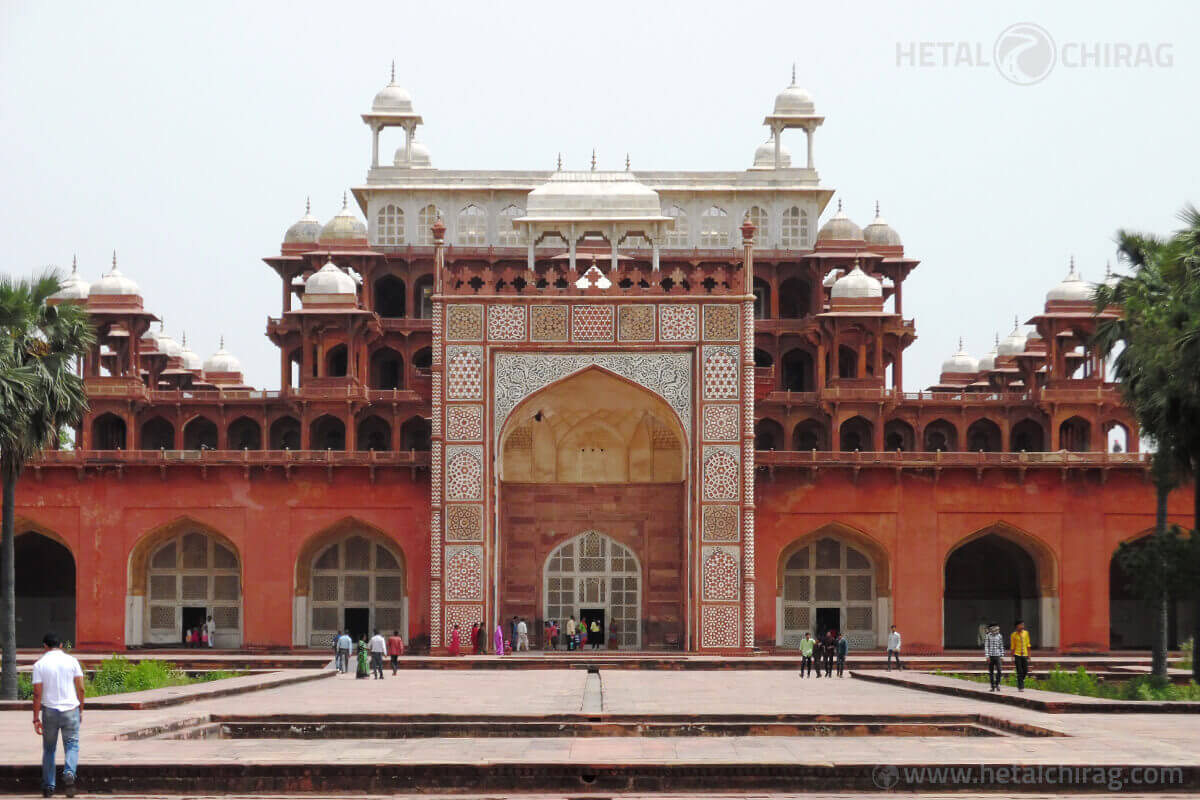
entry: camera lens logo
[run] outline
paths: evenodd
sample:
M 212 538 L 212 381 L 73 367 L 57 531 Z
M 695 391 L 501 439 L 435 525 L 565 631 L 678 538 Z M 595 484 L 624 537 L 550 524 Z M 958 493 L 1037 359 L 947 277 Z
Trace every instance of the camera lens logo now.
M 895 787 L 899 781 L 899 768 L 893 765 L 877 765 L 872 772 L 872 779 L 877 788 L 884 790 L 889 790 Z
M 1017 23 L 1006 28 L 997 38 L 994 49 L 994 62 L 999 72 L 1004 78 L 1017 85 L 1031 85 L 1040 82 L 1049 75 L 1056 63 L 1056 45 L 1047 30 L 1033 23 Z

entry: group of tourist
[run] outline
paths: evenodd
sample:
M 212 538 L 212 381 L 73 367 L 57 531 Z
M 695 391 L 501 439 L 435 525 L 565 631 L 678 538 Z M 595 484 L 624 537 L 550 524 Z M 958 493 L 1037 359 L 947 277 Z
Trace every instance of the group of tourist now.
M 835 661 L 838 678 L 844 677 L 844 673 L 849 644 L 844 634 L 830 629 L 822 639 L 814 639 L 807 631 L 799 644 L 801 659 L 800 677 L 812 677 L 814 662 L 816 666 L 815 677 L 821 678 L 823 668 L 825 677 L 832 677 Z
M 211 614 L 201 626 L 189 628 L 184 633 L 183 642 L 187 648 L 199 648 L 203 647 L 212 648 L 214 645 L 216 627 Z
M 398 630 L 386 638 L 376 629 L 370 640 L 363 636 L 355 643 L 348 631 L 338 631 L 333 640 L 334 666 L 342 674 L 348 673 L 352 656 L 355 660 L 355 677 L 361 679 L 371 677 L 378 679 L 384 679 L 384 655 L 389 656 L 393 676 L 397 674 L 399 657 L 405 653 L 404 642 Z
M 568 650 L 579 650 L 590 644 L 593 650 L 599 649 L 605 642 L 599 621 L 594 619 L 589 623 L 583 620 L 577 621 L 572 617 L 560 627 L 558 621 L 550 620 L 544 622 L 541 642 L 543 649 L 559 650 L 560 644 Z M 514 615 L 506 625 L 496 625 L 491 635 L 490 652 L 499 655 L 531 650 L 529 626 L 525 618 Z M 450 656 L 457 656 L 463 653 L 465 645 L 469 643 L 472 655 L 487 654 L 489 649 L 486 625 L 482 622 L 472 623 L 466 644 L 458 624 L 452 626 L 447 651 Z M 611 637 L 615 632 L 610 630 L 610 648 L 616 644 Z
M 1000 626 L 994 622 L 985 626 L 981 624 L 979 638 L 983 648 L 988 667 L 990 691 L 999 693 L 1003 675 L 1003 659 L 1005 654 L 1004 639 L 1000 631 Z M 1014 662 L 1018 691 L 1023 692 L 1026 678 L 1028 674 L 1031 645 L 1030 635 L 1026 629 L 1023 620 L 1018 619 L 1010 636 L 1010 647 Z

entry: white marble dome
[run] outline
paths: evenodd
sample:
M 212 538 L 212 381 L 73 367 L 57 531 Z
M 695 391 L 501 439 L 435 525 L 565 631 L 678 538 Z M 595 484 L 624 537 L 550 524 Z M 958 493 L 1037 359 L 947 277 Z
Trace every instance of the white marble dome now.
M 348 203 L 348 199 L 344 194 L 343 209 L 322 228 L 318 240 L 321 243 L 354 240 L 365 240 L 367 235 L 366 225 L 351 211 Z
M 795 71 L 793 67 L 792 81 L 789 86 L 776 96 L 773 113 L 775 116 L 812 115 L 816 112 L 813 100 L 809 92 L 796 84 Z
M 965 350 L 961 337 L 959 343 L 959 349 L 945 361 L 943 363 L 941 369 L 942 373 L 955 374 L 974 374 L 978 372 L 980 368 L 980 363 Z
M 1014 327 L 1010 334 L 1001 341 L 997 347 L 997 353 L 1001 356 L 1013 356 L 1018 355 L 1024 352 L 1027 337 L 1018 322 L 1014 319 Z
M 309 276 L 304 285 L 304 293 L 316 295 L 356 295 L 357 285 L 353 277 L 329 260 L 321 269 Z
M 998 354 L 999 336 L 996 334 L 993 348 L 984 356 L 978 361 L 978 369 L 981 373 L 995 369 L 995 362 Z
M 772 135 L 765 143 L 759 145 L 755 151 L 752 169 L 775 169 L 775 139 Z M 780 168 L 786 168 L 791 166 L 791 155 L 787 148 L 781 144 L 780 149 Z
M 203 362 L 199 355 L 190 349 L 187 345 L 187 339 L 186 334 L 184 334 L 181 347 L 179 352 L 179 356 L 182 362 L 182 368 L 191 371 L 199 371 L 203 369 Z
M 169 357 L 180 357 L 182 353 L 182 349 L 178 342 L 167 333 L 160 331 L 156 339 L 156 344 L 158 351 L 165 354 Z
M 1088 302 L 1092 301 L 1095 287 L 1091 283 L 1085 282 L 1076 271 L 1073 257 L 1072 257 L 1068 274 L 1061 282 L 1050 290 L 1046 296 L 1046 301 Z
M 90 284 L 78 274 L 76 261 L 73 257 L 71 273 L 61 281 L 59 290 L 50 297 L 56 300 L 83 300 L 87 298 L 90 290 Z
M 412 97 L 407 90 L 397 84 L 395 80 L 395 68 L 393 63 L 390 83 L 375 95 L 372 105 L 372 111 L 382 113 L 394 113 L 409 114 L 413 113 Z
M 118 296 L 140 295 L 140 288 L 137 283 L 120 272 L 117 266 L 116 255 L 114 251 L 112 269 L 101 277 L 101 279 L 90 285 L 89 296 L 103 295 Z
M 203 362 L 203 371 L 207 373 L 235 373 L 241 371 L 240 361 L 234 356 L 226 351 L 222 337 L 218 351 Z
M 881 216 L 878 203 L 876 203 L 875 216 L 872 222 L 863 229 L 863 238 L 869 245 L 884 246 L 902 246 L 902 241 L 899 235 Z
M 835 281 L 831 289 L 831 298 L 848 299 L 882 298 L 882 286 L 880 281 L 863 272 L 857 264 L 850 272 Z
M 842 203 L 839 199 L 837 211 L 819 230 L 816 237 L 817 241 L 840 240 L 850 240 L 859 241 L 863 240 L 863 230 L 846 216 L 842 208 Z
M 406 150 L 405 146 L 401 146 L 395 151 L 394 158 L 394 166 L 407 166 L 415 168 L 425 167 L 426 168 L 432 167 L 430 149 L 424 143 L 414 139 L 411 144 L 411 161 L 406 161 Z
M 306 210 L 304 215 L 285 231 L 284 243 L 292 244 L 303 243 L 316 243 L 319 239 L 322 230 L 322 226 L 319 220 L 311 214 L 311 203 L 306 200 Z
M 661 205 L 657 192 L 642 184 L 629 172 L 595 171 L 560 172 L 553 173 L 546 182 L 531 191 L 527 196 L 526 217 L 535 220 L 578 219 L 584 218 L 615 219 L 661 218 Z

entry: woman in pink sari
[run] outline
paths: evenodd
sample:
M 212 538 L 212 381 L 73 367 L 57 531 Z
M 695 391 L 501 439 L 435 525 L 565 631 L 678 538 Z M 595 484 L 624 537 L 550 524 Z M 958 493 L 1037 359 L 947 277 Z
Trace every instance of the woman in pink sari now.
M 450 656 L 455 657 L 459 655 L 461 643 L 461 637 L 459 627 L 456 623 L 453 627 L 452 631 L 450 644 L 448 650 Z
M 498 625 L 495 627 L 493 639 L 494 650 L 497 655 L 504 655 L 504 645 L 503 630 L 502 626 Z

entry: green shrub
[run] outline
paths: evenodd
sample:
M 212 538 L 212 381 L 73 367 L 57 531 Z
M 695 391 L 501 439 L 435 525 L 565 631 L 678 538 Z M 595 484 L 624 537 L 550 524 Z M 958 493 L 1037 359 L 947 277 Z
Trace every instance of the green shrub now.
M 1123 681 L 1107 682 L 1089 673 L 1081 666 L 1072 672 L 1056 667 L 1043 679 L 1028 677 L 1025 682 L 1026 688 L 1117 700 L 1152 701 L 1200 701 L 1200 686 L 1193 682 L 1186 685 L 1158 684 L 1152 676 L 1142 675 Z M 985 674 L 974 674 L 948 673 L 934 669 L 934 674 L 988 684 L 990 678 Z M 1015 673 L 1007 671 L 1001 684 L 1012 687 L 1016 686 Z
M 32 699 L 33 691 L 31 674 L 27 673 L 18 673 L 18 699 L 23 700 L 28 700 Z

